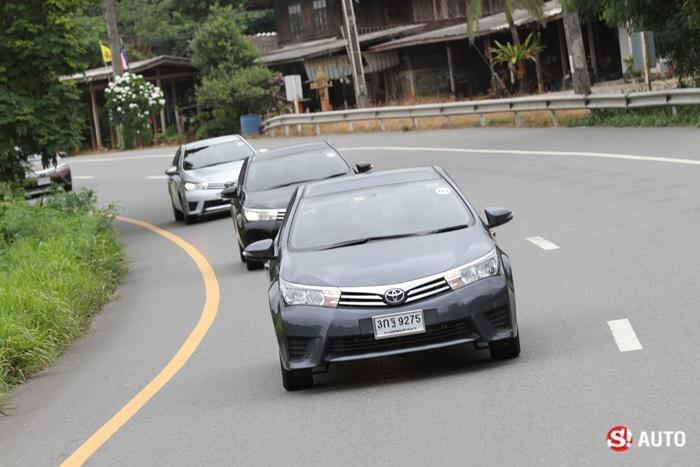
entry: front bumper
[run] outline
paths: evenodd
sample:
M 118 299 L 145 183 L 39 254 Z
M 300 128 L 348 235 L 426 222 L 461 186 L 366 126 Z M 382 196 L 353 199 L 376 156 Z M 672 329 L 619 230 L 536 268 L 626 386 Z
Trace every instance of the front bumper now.
M 242 225 L 238 230 L 239 240 L 244 249 L 251 244 L 257 241 L 265 239 L 274 239 L 282 224 L 282 220 L 268 221 L 255 221 L 255 222 L 243 220 Z
M 322 370 L 331 363 L 379 357 L 426 350 L 472 342 L 479 347 L 486 347 L 489 343 L 515 337 L 517 333 L 517 324 L 514 293 L 511 283 L 501 271 L 501 275 L 483 279 L 460 289 L 409 304 L 395 307 L 350 308 L 346 307 L 330 308 L 307 306 L 288 306 L 271 296 L 271 303 L 279 303 L 272 313 L 283 365 L 287 370 L 306 369 Z M 378 340 L 374 339 L 372 316 L 409 311 L 423 309 L 426 333 L 402 336 Z
M 203 215 L 212 214 L 218 212 L 228 211 L 230 208 L 230 200 L 221 198 L 220 194 L 222 190 L 214 189 L 196 189 L 184 192 L 184 210 L 187 215 Z

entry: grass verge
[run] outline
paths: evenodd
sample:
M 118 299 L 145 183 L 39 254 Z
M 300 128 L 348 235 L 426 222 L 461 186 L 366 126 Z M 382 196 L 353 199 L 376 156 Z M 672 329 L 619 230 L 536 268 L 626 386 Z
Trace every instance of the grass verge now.
M 94 314 L 99 311 L 112 295 L 125 269 L 125 256 L 112 225 L 114 209 L 98 209 L 93 192 L 84 190 L 77 193 L 55 193 L 34 204 L 18 197 L 0 200 L 0 410 L 4 405 L 4 396 L 10 387 L 23 381 L 30 375 L 55 362 L 65 348 L 85 330 Z
M 634 109 L 624 109 L 594 110 L 582 117 L 571 122 L 571 126 L 619 127 L 670 127 L 675 126 L 700 127 L 700 106 L 677 106 L 675 114 L 671 107 L 658 107 Z

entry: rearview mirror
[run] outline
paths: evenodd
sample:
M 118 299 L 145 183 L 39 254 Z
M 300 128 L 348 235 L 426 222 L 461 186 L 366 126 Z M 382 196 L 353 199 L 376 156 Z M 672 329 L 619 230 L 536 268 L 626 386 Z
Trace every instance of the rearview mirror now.
M 373 169 L 373 165 L 371 163 L 367 162 L 358 162 L 360 163 L 356 163 L 357 173 L 365 173 L 370 171 Z
M 274 244 L 272 239 L 263 239 L 249 245 L 243 252 L 244 258 L 257 261 L 263 261 L 275 259 L 274 250 Z
M 220 194 L 221 198 L 230 199 L 236 198 L 238 195 L 238 186 L 237 182 L 234 182 L 234 183 L 228 186 L 222 190 Z
M 176 166 L 172 166 L 165 171 L 165 175 L 169 176 L 173 176 L 177 174 L 178 172 L 177 168 Z
M 486 208 L 485 211 L 486 216 L 489 229 L 506 223 L 513 219 L 513 214 L 510 210 L 503 208 Z

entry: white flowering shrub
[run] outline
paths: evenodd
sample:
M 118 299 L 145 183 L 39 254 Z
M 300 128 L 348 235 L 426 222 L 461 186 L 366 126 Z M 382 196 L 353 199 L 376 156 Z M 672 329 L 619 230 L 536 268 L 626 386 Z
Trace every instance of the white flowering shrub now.
M 158 114 L 165 104 L 163 91 L 158 87 L 146 81 L 142 75 L 126 72 L 110 83 L 105 91 L 110 118 L 117 124 L 121 124 L 123 129 L 125 146 L 130 147 L 150 141 L 153 137 L 149 123 L 150 117 Z

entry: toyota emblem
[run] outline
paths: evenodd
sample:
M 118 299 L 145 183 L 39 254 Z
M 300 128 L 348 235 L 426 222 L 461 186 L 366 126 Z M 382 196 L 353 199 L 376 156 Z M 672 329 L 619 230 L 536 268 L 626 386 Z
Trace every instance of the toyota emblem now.
M 404 290 L 397 288 L 393 288 L 395 289 L 390 289 L 385 292 L 384 296 L 384 300 L 387 305 L 399 305 L 403 303 L 406 298 L 406 294 Z

